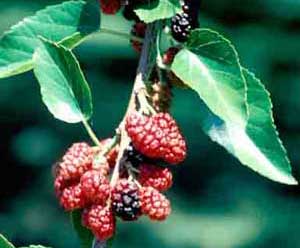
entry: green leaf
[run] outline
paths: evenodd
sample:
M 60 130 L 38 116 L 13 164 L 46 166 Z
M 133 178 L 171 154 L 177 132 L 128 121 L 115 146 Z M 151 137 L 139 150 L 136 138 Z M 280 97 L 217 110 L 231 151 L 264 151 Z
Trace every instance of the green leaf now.
M 284 148 L 276 130 L 272 114 L 272 105 L 269 94 L 261 82 L 251 73 L 245 69 L 242 70 L 247 83 L 248 89 L 248 96 L 249 116 L 246 127 L 244 128 L 231 122 L 225 122 L 211 112 L 206 108 L 204 104 L 201 106 L 202 112 L 201 116 L 202 122 L 202 127 L 206 133 L 210 136 L 212 140 L 218 143 L 240 160 L 241 163 L 249 167 L 264 176 L 270 179 L 281 183 L 293 185 L 297 184 L 291 173 L 291 167 Z
M 205 29 L 199 29 L 192 32 L 186 45 L 175 57 L 171 69 L 181 80 L 198 94 L 203 103 L 201 107 L 202 128 L 212 139 L 224 147 L 232 154 L 240 160 L 242 164 L 246 165 L 255 171 L 275 181 L 287 184 L 297 184 L 291 173 L 291 167 L 284 148 L 279 138 L 274 123 L 272 113 L 272 105 L 268 93 L 261 82 L 252 74 L 241 67 L 238 56 L 234 48 L 230 42 L 215 32 Z
M 49 248 L 51 247 L 47 247 L 40 245 L 31 245 L 28 247 L 19 247 L 22 248 Z M 0 247 L 2 248 L 1 245 Z
M 157 0 L 146 4 L 142 6 L 135 10 L 136 13 L 143 22 L 149 23 L 153 22 L 157 20 L 170 18 L 182 11 L 181 8 L 179 0 Z
M 8 241 L 1 233 L 0 235 L 0 248 L 15 248 L 15 246 Z M 47 247 L 39 245 L 31 245 L 28 247 L 19 247 L 22 248 L 50 248 L 48 247 Z
M 64 47 L 46 40 L 42 40 L 41 44 L 34 54 L 33 58 L 34 64 L 34 72 L 39 82 L 41 89 L 41 94 L 44 102 L 50 111 L 56 118 L 69 123 L 75 123 L 89 119 L 92 114 L 92 99 L 90 89 L 81 70 L 78 62 L 72 52 Z
M 238 56 L 234 48 L 229 41 L 217 33 L 207 29 L 198 29 L 192 32 L 185 48 L 180 51 L 175 57 L 174 61 L 171 68 L 174 73 L 188 86 L 192 89 L 195 90 L 211 111 L 223 120 L 227 122 L 234 123 L 241 126 L 245 126 L 247 118 L 246 95 L 245 79 L 242 74 Z
M 3 35 L 0 41 L 0 78 L 8 77 L 14 75 L 25 72 L 32 69 L 32 55 L 39 42 L 39 36 L 42 36 L 50 40 L 57 42 L 63 40 L 64 45 L 71 48 L 78 44 L 88 35 L 98 30 L 100 26 L 100 16 L 99 7 L 96 0 L 85 1 L 81 0 L 74 0 L 55 5 L 38 12 L 33 16 L 25 19 L 13 27 Z
M 94 237 L 90 230 L 89 230 L 83 226 L 82 227 L 81 220 L 82 211 L 78 210 L 71 212 L 71 218 L 74 229 L 76 232 L 80 240 L 80 247 L 83 248 L 91 248 L 93 243 Z
M 1 233 L 0 235 L 0 248 L 15 248 L 13 244 L 11 244 Z

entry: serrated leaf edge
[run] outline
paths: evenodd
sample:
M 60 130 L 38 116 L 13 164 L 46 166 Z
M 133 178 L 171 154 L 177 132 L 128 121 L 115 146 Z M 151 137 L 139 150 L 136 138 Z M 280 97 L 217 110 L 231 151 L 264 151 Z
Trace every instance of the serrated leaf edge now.
M 247 69 L 243 67 L 242 66 L 242 71 L 246 71 L 247 73 L 253 77 L 253 79 L 257 81 L 257 82 L 260 86 L 262 90 L 266 93 L 268 97 L 268 101 L 270 105 L 269 115 L 271 119 L 271 124 L 275 132 L 277 137 L 277 141 L 279 142 L 281 148 L 285 155 L 285 157 L 284 155 L 286 161 L 289 165 L 291 164 L 289 159 L 287 151 L 283 144 L 282 139 L 281 141 L 279 133 L 275 124 L 273 111 L 273 104 L 271 99 L 271 95 L 269 91 L 267 90 L 265 86 L 259 78 L 257 78 L 255 74 Z M 290 178 L 289 176 L 288 178 L 290 182 L 291 183 L 286 183 L 292 185 L 297 185 L 298 183 L 296 179 L 292 176 L 292 169 L 290 165 L 289 171 L 291 174 Z
M 81 0 L 69 0 L 71 1 L 62 2 L 62 3 L 49 6 L 46 6 L 46 7 L 35 12 L 35 14 L 24 18 L 22 20 L 10 27 L 10 29 L 4 32 L 0 37 L 0 42 L 6 36 L 13 34 L 14 31 L 21 26 L 27 24 L 25 23 L 31 21 L 37 16 L 42 15 L 46 12 L 48 12 L 58 7 L 59 6 L 65 6 L 71 3 L 78 4 L 78 3 L 87 4 L 87 1 Z M 0 79 L 5 78 L 9 76 L 12 76 L 29 71 L 34 68 L 33 67 L 33 63 L 32 59 L 28 59 L 23 61 L 22 64 L 24 64 L 20 69 L 16 69 L 10 70 L 8 69 L 6 73 L 0 73 Z M 59 40 L 58 44 L 65 41 L 69 38 L 73 37 L 76 33 L 73 33 L 75 34 L 66 37 L 60 41 Z M 78 45 L 86 39 L 81 40 L 83 41 L 78 42 L 72 46 L 72 48 L 76 47 Z M 30 54 L 25 52 L 25 53 L 30 55 Z
M 196 31 L 201 31 L 199 32 L 206 31 L 212 33 L 219 37 L 221 39 L 225 41 L 233 51 L 237 60 L 237 63 L 239 67 L 240 75 L 244 83 L 244 91 L 245 89 L 244 98 L 244 102 L 246 113 L 249 119 L 249 107 L 247 99 L 247 96 L 248 88 L 246 79 L 242 71 L 243 71 L 243 68 L 241 64 L 239 55 L 235 47 L 231 41 L 222 35 L 218 32 L 214 30 L 207 28 L 199 28 L 194 30 L 193 29 L 192 33 Z M 185 46 L 187 43 L 186 41 Z

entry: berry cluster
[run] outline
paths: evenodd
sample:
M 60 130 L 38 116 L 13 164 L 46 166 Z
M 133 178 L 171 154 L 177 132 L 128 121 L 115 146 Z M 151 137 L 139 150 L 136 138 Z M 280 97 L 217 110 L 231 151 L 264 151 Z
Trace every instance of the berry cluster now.
M 67 211 L 71 211 L 77 209 L 84 209 L 83 214 L 83 221 L 84 225 L 91 229 L 95 235 L 100 239 L 106 239 L 110 237 L 114 234 L 115 226 L 115 221 L 110 207 L 107 203 L 111 192 L 109 182 L 107 175 L 109 174 L 110 168 L 108 161 L 112 162 L 112 159 L 116 158 L 117 149 L 115 148 L 110 151 L 107 156 L 100 159 L 96 156 L 102 151 L 91 147 L 86 143 L 74 143 L 68 150 L 58 165 L 54 185 L 56 194 L 60 201 L 61 206 Z M 105 140 L 101 143 L 104 144 L 109 141 Z
M 188 38 L 189 35 L 191 31 L 192 30 L 199 27 L 198 17 L 198 13 L 200 1 L 198 0 L 186 0 L 182 2 L 182 13 L 177 14 L 172 18 L 171 29 L 172 35 L 174 39 L 180 42 L 185 42 Z
M 170 202 L 163 193 L 173 185 L 173 176 L 170 169 L 162 165 L 163 162 L 172 165 L 181 163 L 185 158 L 187 149 L 185 141 L 174 119 L 167 112 L 170 106 L 171 90 L 169 83 L 160 82 L 157 71 L 153 70 L 150 81 L 154 81 L 147 90 L 145 106 L 139 106 L 138 112 L 134 110 L 126 116 L 122 126 L 127 138 L 125 148 L 123 142 L 124 137 L 119 132 L 114 140 L 108 139 L 102 141 L 100 146 L 92 147 L 85 143 L 75 143 L 68 150 L 57 167 L 54 185 L 56 194 L 62 207 L 67 211 L 72 211 L 78 209 L 82 209 L 82 224 L 89 229 L 99 240 L 107 240 L 115 234 L 116 220 L 133 221 L 144 215 L 155 221 L 163 221 L 171 214 L 171 206 Z M 134 22 L 131 33 L 132 37 L 131 42 L 133 48 L 140 53 L 142 49 L 142 40 L 145 36 L 147 25 L 139 19 L 133 10 L 140 4 L 150 4 L 151 0 L 99 0 L 102 12 L 106 14 L 116 14 L 124 5 L 123 14 L 126 19 Z M 193 16 L 190 5 L 182 5 L 185 17 L 188 21 L 188 27 L 184 28 L 184 33 L 197 25 L 193 24 Z M 170 66 L 179 48 L 170 48 L 163 58 L 163 63 Z M 178 32 L 173 32 L 174 38 L 178 37 Z M 182 20 L 178 20 L 180 26 Z
M 186 145 L 174 119 L 168 113 L 156 113 L 149 117 L 137 112 L 133 112 L 127 117 L 125 128 L 131 142 L 125 150 L 121 151 L 118 144 L 112 146 L 110 139 L 101 141 L 102 147 L 92 147 L 85 143 L 76 143 L 71 146 L 58 164 L 56 172 L 54 186 L 61 205 L 67 211 L 72 211 L 76 209 L 82 209 L 82 224 L 91 230 L 96 237 L 101 240 L 109 239 L 114 235 L 117 217 L 125 221 L 133 221 L 146 214 L 151 220 L 161 221 L 166 219 L 171 212 L 170 202 L 162 193 L 172 186 L 173 177 L 169 168 L 158 165 L 159 161 L 163 160 L 171 164 L 177 164 L 183 161 L 186 155 Z M 109 175 L 117 170 L 120 177 L 115 181 L 109 182 Z M 115 160 L 122 154 L 120 161 Z
M 170 82 L 161 82 L 158 71 L 154 69 L 150 79 L 152 83 L 146 90 L 144 102 L 140 101 L 136 108 L 126 116 L 114 140 L 108 139 L 100 141 L 100 145 L 92 147 L 86 143 L 76 143 L 71 146 L 58 164 L 55 175 L 54 188 L 61 205 L 66 211 L 72 211 L 78 209 L 82 210 L 82 224 L 93 232 L 96 238 L 100 240 L 107 240 L 115 234 L 116 220 L 133 221 L 144 215 L 155 221 L 163 221 L 171 214 L 171 206 L 170 202 L 163 193 L 173 185 L 173 176 L 171 170 L 163 164 L 175 165 L 180 163 L 185 159 L 187 150 L 186 143 L 178 127 L 176 122 L 168 112 L 172 95 Z M 126 19 L 134 22 L 131 33 L 132 37 L 131 43 L 136 52 L 141 52 L 143 46 L 142 41 L 146 34 L 147 25 L 139 19 L 133 10 L 141 4 L 150 4 L 152 0 L 99 0 L 102 12 L 106 14 L 116 14 L 123 7 L 123 14 Z M 182 36 L 187 37 L 189 31 L 197 26 L 190 3 L 182 5 L 183 15 L 174 17 L 172 27 L 173 37 L 179 41 L 183 41 Z M 167 67 L 171 64 L 179 48 L 170 48 L 163 57 L 163 62 Z M 123 132 L 126 133 L 125 146 Z

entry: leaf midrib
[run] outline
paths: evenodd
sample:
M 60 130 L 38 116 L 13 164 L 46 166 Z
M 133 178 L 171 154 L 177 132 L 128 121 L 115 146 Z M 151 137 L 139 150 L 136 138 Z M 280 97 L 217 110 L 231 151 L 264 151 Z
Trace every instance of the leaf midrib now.
M 230 116 L 230 114 L 234 114 L 232 115 L 236 116 L 238 115 L 233 111 L 227 111 L 232 109 L 227 103 L 227 102 L 224 97 L 218 89 L 216 83 L 212 83 L 217 81 L 212 77 L 210 76 L 209 80 L 208 81 L 212 86 L 215 90 L 215 91 L 220 98 L 218 98 L 222 100 L 221 101 L 226 107 L 224 108 L 227 113 L 227 116 Z M 198 60 L 198 56 L 195 54 L 189 51 L 188 52 L 192 54 L 192 56 L 196 58 L 199 62 L 200 63 L 207 68 L 204 63 L 203 64 L 199 58 Z M 189 74 L 191 74 L 191 66 L 188 66 Z M 244 118 L 239 118 L 240 120 L 244 120 Z M 213 80 L 213 82 L 210 81 L 211 77 Z M 193 64 L 190 60 L 189 64 Z M 188 56 L 190 59 L 191 61 L 191 58 L 192 57 Z M 202 95 L 199 91 L 197 90 L 199 93 L 200 94 Z M 209 71 L 210 71 L 210 69 L 206 69 Z M 246 126 L 246 121 L 245 124 Z

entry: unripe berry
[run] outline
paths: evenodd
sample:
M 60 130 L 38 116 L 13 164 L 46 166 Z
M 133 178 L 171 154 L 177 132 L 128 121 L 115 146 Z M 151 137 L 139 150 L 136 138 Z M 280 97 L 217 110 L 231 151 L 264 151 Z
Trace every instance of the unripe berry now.
M 62 176 L 59 176 L 55 178 L 54 182 L 54 186 L 55 192 L 57 197 L 60 197 L 64 188 L 65 188 L 64 180 Z
M 146 164 L 142 164 L 139 168 L 140 171 L 138 179 L 142 186 L 149 186 L 159 191 L 165 191 L 169 189 L 172 185 L 172 179 L 173 177 L 171 171 L 167 168 L 160 167 L 153 165 Z
M 159 221 L 163 221 L 164 220 L 170 215 L 171 211 L 170 201 L 162 194 L 158 191 L 155 189 L 151 187 L 144 187 L 139 190 L 140 199 L 141 203 L 141 209 L 143 214 L 148 215 L 151 220 Z
M 176 55 L 180 50 L 180 48 L 176 47 L 170 47 L 165 53 L 163 56 L 163 63 L 167 65 L 171 65 L 174 59 L 174 58 Z
M 114 218 L 112 210 L 110 208 L 99 205 L 94 205 L 89 208 L 90 209 L 85 209 L 83 214 L 82 217 L 82 223 L 93 232 L 94 235 L 100 240 L 106 240 L 110 238 L 114 235 L 115 229 L 115 218 Z
M 147 25 L 143 22 L 138 22 L 136 23 L 135 23 L 132 29 L 131 34 L 135 36 L 140 38 L 144 38 L 145 37 L 146 29 Z M 136 52 L 140 53 L 141 52 L 143 43 L 135 40 L 133 40 L 129 41 L 131 42 L 132 46 Z
M 151 117 L 145 116 L 137 112 L 133 112 L 126 120 L 126 129 L 129 136 L 130 137 L 135 148 L 147 157 L 155 159 L 162 159 L 171 164 L 177 164 L 181 162 L 185 159 L 186 155 L 186 144 L 184 139 L 174 119 L 167 113 L 159 113 L 152 116 Z
M 100 204 L 104 205 L 106 202 L 109 196 L 110 192 L 110 187 L 108 179 L 104 176 L 99 173 L 99 171 L 93 170 L 86 172 L 81 178 L 80 184 L 81 183 L 82 192 L 86 200 L 90 203 L 96 204 Z
M 116 14 L 121 7 L 121 1 L 119 0 L 100 0 L 100 3 L 101 9 L 103 13 L 108 15 L 112 15 Z
M 78 184 L 76 185 L 70 186 L 64 189 L 62 192 L 60 199 L 60 203 L 63 208 L 67 211 L 72 211 L 76 209 L 79 209 L 84 207 L 86 202 L 84 197 L 82 193 L 82 189 L 80 184 Z
M 76 143 L 71 146 L 63 157 L 61 162 L 59 163 L 58 168 L 58 176 L 61 176 L 65 181 L 72 180 L 77 180 L 79 181 L 81 176 L 92 167 L 93 160 L 94 156 L 94 152 L 92 148 L 86 143 Z
M 75 185 L 79 182 L 77 180 L 73 181 L 75 180 L 65 180 L 62 176 L 58 175 L 55 179 L 54 182 L 54 186 L 55 192 L 57 197 L 60 197 L 64 189 L 70 186 Z
M 91 169 L 93 170 L 97 170 L 101 175 L 106 176 L 109 174 L 110 170 L 110 166 L 106 158 L 102 156 L 96 156 L 93 162 L 92 167 Z

